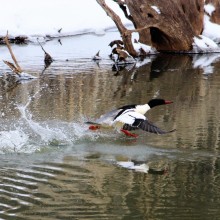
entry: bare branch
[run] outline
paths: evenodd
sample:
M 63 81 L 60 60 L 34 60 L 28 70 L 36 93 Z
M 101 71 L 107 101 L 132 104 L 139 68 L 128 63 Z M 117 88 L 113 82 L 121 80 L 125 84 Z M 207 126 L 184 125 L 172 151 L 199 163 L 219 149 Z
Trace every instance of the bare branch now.
M 14 72 L 17 74 L 22 73 L 22 70 L 17 61 L 14 55 L 9 42 L 8 37 L 8 31 L 4 39 L 4 40 L 7 46 L 11 56 L 15 64 L 14 66 L 12 63 L 11 63 L 7 61 L 4 61 L 4 63 L 6 63 L 12 70 Z
M 131 36 L 132 32 L 127 32 L 128 30 L 123 24 L 119 16 L 109 7 L 108 6 L 105 2 L 105 0 L 96 0 L 98 4 L 102 7 L 107 14 L 115 23 L 118 29 L 121 34 L 122 39 L 124 43 L 125 48 L 132 56 L 136 56 L 137 54 L 137 53 L 134 48 L 131 40 Z
M 16 66 L 12 63 L 8 61 L 3 60 L 3 61 L 12 71 L 20 76 L 20 73 L 22 73 L 18 71 L 17 67 L 14 67 Z
M 109 7 L 108 6 L 105 2 L 105 0 L 97 0 L 97 3 L 104 9 L 108 16 L 112 18 L 113 22 L 114 21 L 120 32 L 124 32 L 126 29 L 121 20 L 119 16 Z
M 130 15 L 132 14 L 128 14 L 127 7 L 127 6 L 125 2 L 121 0 L 117 0 L 117 2 L 119 6 L 123 12 L 126 18 L 132 22 L 136 29 L 136 25 L 132 16 Z

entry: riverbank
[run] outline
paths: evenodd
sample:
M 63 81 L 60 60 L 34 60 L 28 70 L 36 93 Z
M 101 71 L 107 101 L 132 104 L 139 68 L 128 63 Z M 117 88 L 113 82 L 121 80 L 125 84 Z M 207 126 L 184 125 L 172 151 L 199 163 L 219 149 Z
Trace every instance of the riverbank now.
M 12 0 L 9 2 L 5 2 L 2 6 L 2 12 L 0 15 L 0 20 L 4 21 L 0 29 L 0 43 L 2 43 L 2 39 L 9 30 L 9 35 L 13 39 L 15 39 L 17 35 L 22 37 L 21 41 L 25 39 L 29 42 L 38 42 L 36 41 L 44 42 L 56 38 L 58 39 L 64 37 L 73 36 L 91 33 L 98 35 L 104 35 L 109 30 L 117 27 L 113 21 L 105 12 L 96 1 L 92 1 L 86 0 L 82 2 L 78 1 L 74 2 L 70 0 L 63 1 L 59 0 L 51 1 L 46 2 L 42 0 L 37 1 L 33 0 L 31 1 L 33 4 L 26 0 L 16 1 L 17 0 Z M 204 25 L 203 32 L 198 36 L 194 36 L 192 44 L 192 51 L 188 52 L 195 53 L 220 52 L 218 45 L 220 37 L 219 35 L 220 31 L 220 26 L 217 24 L 212 22 L 211 15 L 217 10 L 211 2 L 204 5 L 204 17 L 203 21 Z M 105 0 L 106 4 L 118 15 L 125 26 L 131 26 L 127 29 L 134 29 L 133 24 L 124 15 L 124 14 L 116 2 L 111 0 Z M 136 32 L 134 37 L 132 33 L 132 38 L 138 40 L 139 36 Z M 149 47 L 149 45 L 144 45 L 144 47 Z M 143 49 L 148 53 L 148 50 Z M 25 4 L 28 7 L 24 7 Z
M 48 41 L 42 44 L 44 48 L 52 57 L 54 61 L 48 69 L 58 68 L 59 65 L 64 70 L 77 69 L 81 66 L 89 65 L 93 65 L 92 57 L 100 50 L 100 55 L 103 59 L 99 62 L 104 65 L 106 64 L 113 63 L 110 59 L 108 55 L 111 53 L 111 49 L 108 45 L 111 41 L 119 38 L 120 37 L 117 31 L 112 30 L 108 32 L 104 35 L 99 35 L 89 34 L 79 35 L 71 37 L 65 37 Z M 43 68 L 44 70 L 44 53 L 39 44 L 37 43 L 32 43 L 27 45 L 16 45 L 12 44 L 12 49 L 19 63 L 25 72 L 32 72 L 40 73 Z M 11 57 L 9 52 L 6 46 L 1 46 L 1 55 L 2 59 L 6 60 L 11 61 Z M 4 72 L 10 70 L 1 60 L 0 65 L 0 72 Z
M 116 29 L 112 29 L 111 31 L 107 31 L 104 35 L 86 34 L 69 37 L 64 37 L 56 39 L 53 39 L 42 44 L 44 48 L 52 57 L 54 61 L 47 69 L 45 73 L 54 74 L 57 69 L 62 69 L 62 72 L 68 74 L 78 73 L 82 70 L 88 72 L 95 66 L 102 68 L 112 69 L 114 62 L 108 57 L 111 52 L 111 48 L 109 44 L 112 40 L 119 39 L 120 35 Z M 20 65 L 24 71 L 35 76 L 39 76 L 45 69 L 44 58 L 44 53 L 39 44 L 37 43 L 32 43 L 27 45 L 16 45 L 12 44 L 12 49 Z M 205 74 L 209 74 L 213 72 L 213 63 L 219 60 L 220 53 L 210 53 L 208 54 L 200 54 L 188 55 L 192 57 L 192 67 L 201 69 L 201 73 Z M 137 68 L 148 63 L 153 61 L 156 55 L 148 55 L 144 60 L 137 59 L 134 66 Z M 11 56 L 6 46 L 0 46 L 2 60 L 6 60 L 11 61 Z M 7 72 L 11 72 L 7 65 L 5 65 L 3 61 L 0 61 L 0 76 Z M 92 60 L 93 56 L 99 51 L 102 59 L 96 62 Z M 176 54 L 176 56 L 184 56 L 180 55 Z

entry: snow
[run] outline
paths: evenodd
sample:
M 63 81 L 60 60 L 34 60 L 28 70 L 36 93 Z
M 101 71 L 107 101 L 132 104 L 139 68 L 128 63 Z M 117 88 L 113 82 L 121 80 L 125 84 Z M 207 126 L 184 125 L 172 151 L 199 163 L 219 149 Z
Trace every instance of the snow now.
M 140 43 L 141 42 L 135 42 L 134 41 L 133 46 L 139 56 L 141 53 L 141 49 L 143 50 L 148 54 L 153 54 L 157 53 L 156 49 L 148 45 Z
M 110 17 L 107 16 L 105 12 L 98 3 L 94 0 L 75 1 L 71 0 L 23 0 L 12 0 L 6 1 L 1 6 L 0 21 L 1 19 L 0 36 L 5 36 L 6 32 L 9 31 L 9 35 L 14 36 L 23 35 L 28 36 L 29 40 L 34 41 L 38 38 L 43 41 L 47 39 L 47 37 L 56 37 L 69 36 L 88 33 L 94 33 L 98 35 L 102 35 L 106 33 L 106 31 L 112 28 L 116 28 L 115 24 Z M 220 42 L 220 26 L 210 21 L 211 14 L 215 11 L 215 7 L 211 4 L 207 4 L 203 7 L 206 13 L 204 17 L 204 30 L 201 36 L 194 36 L 193 51 L 195 53 L 219 51 L 219 47 L 216 43 Z M 132 24 L 124 15 L 117 3 L 111 0 L 105 0 L 108 6 L 114 10 L 120 17 L 123 23 L 127 26 Z M 148 53 L 156 53 L 156 50 L 150 46 L 138 43 L 134 43 L 134 47 L 139 54 L 141 48 Z M 159 15 L 161 11 L 158 7 L 153 5 L 152 7 Z M 137 32 L 136 34 L 136 39 L 139 39 Z
M 220 49 L 217 43 L 220 42 L 220 25 L 214 23 L 210 21 L 210 17 L 215 10 L 215 7 L 211 4 L 207 4 L 205 5 L 204 6 L 204 10 L 207 14 L 204 15 L 204 29 L 202 35 L 196 36 L 194 37 L 193 48 L 193 52 L 195 53 L 199 53 L 204 52 L 202 53 L 213 52 L 220 52 Z
M 71 0 L 31 0 L 11 0 L 9 1 L 5 1 L 1 6 L 0 20 L 5 22 L 1 22 L 0 35 L 5 35 L 8 29 L 10 35 L 14 36 L 19 35 L 26 35 L 29 37 L 33 37 L 40 36 L 44 37 L 47 35 L 55 37 L 88 33 L 92 33 L 103 34 L 105 30 L 116 26 L 115 25 L 111 18 L 106 15 L 106 14 L 99 4 L 94 0 L 75 1 Z M 126 24 L 132 24 L 124 17 L 123 13 L 116 3 L 111 0 L 107 0 L 106 3 L 118 13 L 122 19 L 122 22 Z M 61 29 L 60 33 L 57 31 Z
M 210 17 L 215 10 L 215 7 L 211 4 L 207 4 L 205 5 L 204 6 L 204 10 Z
M 156 6 L 151 6 L 151 8 L 153 8 L 158 14 L 162 14 L 161 13 L 160 9 Z
M 202 35 L 200 35 L 195 37 L 194 36 L 194 40 L 193 47 L 194 45 L 194 50 L 196 53 L 207 52 L 212 52 L 214 48 L 215 51 L 219 50 L 219 48 L 217 44 L 212 40 L 209 38 Z
M 216 42 L 220 42 L 220 25 L 214 23 L 210 21 L 210 17 L 207 15 L 205 15 L 204 18 L 204 29 L 202 34 L 207 37 L 211 39 Z
M 214 23 L 210 21 L 210 17 L 213 11 L 215 11 L 215 7 L 211 4 L 206 4 L 205 6 L 204 4 L 204 9 L 207 14 L 204 15 L 204 29 L 202 35 L 212 40 L 213 41 L 218 42 L 216 43 L 220 42 L 220 25 Z M 215 51 L 216 47 L 214 44 L 214 49 Z

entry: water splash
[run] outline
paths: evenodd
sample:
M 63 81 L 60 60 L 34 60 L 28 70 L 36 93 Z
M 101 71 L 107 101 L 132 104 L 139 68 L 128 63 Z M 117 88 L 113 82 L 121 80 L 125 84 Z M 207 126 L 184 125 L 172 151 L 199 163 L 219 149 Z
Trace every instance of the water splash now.
M 25 133 L 18 129 L 19 130 L 5 131 L 1 131 L 0 134 L 0 153 L 13 152 L 18 152 L 22 151 L 22 148 L 27 141 L 28 141 L 28 137 Z
M 18 106 L 18 108 L 21 114 L 21 118 L 25 120 L 29 126 L 29 127 L 34 134 L 39 136 L 40 140 L 44 142 L 48 142 L 54 139 L 65 140 L 67 139 L 67 136 L 60 130 L 55 128 L 53 129 L 51 128 L 47 125 L 44 126 L 39 123 L 32 120 L 32 114 L 27 111 L 28 104 L 27 106 L 27 104 L 24 106 Z
M 39 98 L 40 94 L 40 89 L 34 95 L 30 96 L 25 104 L 21 105 L 17 105 L 17 109 L 19 110 L 20 114 L 20 118 L 14 122 L 2 131 L 0 131 L 0 154 L 5 153 L 17 152 L 30 153 L 43 150 L 50 148 L 67 146 L 71 146 L 77 143 L 87 141 L 94 141 L 101 137 L 102 138 L 110 135 L 105 133 L 99 132 L 91 132 L 88 128 L 84 123 L 76 122 L 67 122 L 55 120 L 51 121 L 40 121 L 40 122 L 33 120 L 32 113 L 28 110 L 29 106 L 35 99 Z

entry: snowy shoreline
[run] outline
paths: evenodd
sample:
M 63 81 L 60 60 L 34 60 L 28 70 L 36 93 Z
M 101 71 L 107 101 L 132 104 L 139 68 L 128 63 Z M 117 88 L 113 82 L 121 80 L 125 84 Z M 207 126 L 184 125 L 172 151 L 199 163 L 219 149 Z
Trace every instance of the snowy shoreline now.
M 43 38 L 47 36 L 54 37 L 73 36 L 87 33 L 104 34 L 105 31 L 115 27 L 114 22 L 108 17 L 104 11 L 95 0 L 85 0 L 82 2 L 78 2 L 70 0 L 60 1 L 62 0 L 38 0 L 37 2 L 33 0 L 30 1 L 26 0 L 11 0 L 6 2 L 1 6 L 0 21 L 8 21 L 2 23 L 0 29 L 0 36 L 5 36 L 6 32 L 9 31 L 9 35 L 14 36 L 27 36 L 31 41 L 35 38 Z M 106 0 L 107 3 L 113 8 L 115 12 L 119 14 L 124 24 L 132 24 L 124 17 L 123 13 L 116 3 L 111 0 Z M 30 4 L 31 1 L 34 4 Z
M 8 31 L 9 35 L 12 39 L 18 36 L 21 36 L 27 38 L 27 42 L 37 43 L 37 40 L 44 42 L 56 38 L 60 38 L 87 34 L 104 35 L 110 30 L 117 27 L 110 17 L 107 16 L 105 12 L 95 0 L 85 0 L 82 2 L 67 0 L 63 1 L 59 0 L 38 0 L 37 2 L 34 0 L 11 0 L 6 2 L 1 6 L 2 10 L 0 14 L 0 20 L 8 22 L 2 22 L 0 29 L 0 38 L 4 37 Z M 188 53 L 201 53 L 220 52 L 218 44 L 220 41 L 220 25 L 211 22 L 210 17 L 215 10 L 214 6 L 210 3 L 205 5 L 204 9 L 205 13 L 204 18 L 204 29 L 202 35 L 196 36 L 194 37 L 194 41 L 192 45 L 193 50 Z M 118 6 L 118 4 L 111 0 L 105 0 L 109 7 L 111 7 L 120 17 L 124 25 L 133 27 L 132 23 L 125 17 L 122 11 Z M 139 44 L 134 45 L 135 50 L 144 49 L 146 53 L 155 53 L 155 49 L 147 45 Z M 136 32 L 132 38 L 138 39 L 139 37 Z

